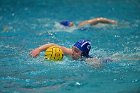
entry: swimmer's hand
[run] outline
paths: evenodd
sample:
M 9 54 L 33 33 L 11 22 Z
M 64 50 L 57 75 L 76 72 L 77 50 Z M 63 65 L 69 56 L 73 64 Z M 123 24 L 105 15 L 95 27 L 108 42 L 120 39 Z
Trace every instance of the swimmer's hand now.
M 35 49 L 30 52 L 31 57 L 32 56 L 33 57 L 37 57 L 40 53 L 40 49 L 38 48 Z

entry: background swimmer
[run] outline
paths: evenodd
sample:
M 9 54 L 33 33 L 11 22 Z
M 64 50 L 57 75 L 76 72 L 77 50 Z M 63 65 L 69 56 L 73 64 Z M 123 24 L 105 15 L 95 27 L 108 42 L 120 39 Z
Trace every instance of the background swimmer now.
M 117 24 L 117 21 L 105 18 L 99 17 L 101 18 L 95 18 L 81 22 L 78 24 L 78 27 L 83 27 L 81 26 L 89 25 L 93 26 L 99 23 L 108 24 Z M 61 21 L 60 24 L 66 27 L 71 27 L 75 25 L 72 21 L 64 20 L 65 21 Z
M 57 46 L 62 49 L 62 50 L 64 54 L 64 55 L 68 55 L 72 57 L 72 59 L 77 60 L 83 57 L 88 58 L 89 56 L 89 52 L 91 48 L 91 46 L 90 41 L 86 40 L 80 40 L 76 42 L 72 47 L 73 48 L 69 48 L 55 44 L 52 43 L 43 45 L 37 48 L 32 51 L 31 50 L 31 54 L 33 57 L 37 57 L 40 53 L 40 52 L 44 51 L 50 47 L 53 46 Z

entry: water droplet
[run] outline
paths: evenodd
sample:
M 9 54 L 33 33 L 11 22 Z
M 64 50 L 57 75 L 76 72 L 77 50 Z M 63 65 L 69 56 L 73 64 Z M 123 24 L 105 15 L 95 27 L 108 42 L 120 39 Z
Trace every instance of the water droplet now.
M 76 82 L 75 85 L 79 85 L 78 86 L 82 84 L 78 83 L 80 82 Z

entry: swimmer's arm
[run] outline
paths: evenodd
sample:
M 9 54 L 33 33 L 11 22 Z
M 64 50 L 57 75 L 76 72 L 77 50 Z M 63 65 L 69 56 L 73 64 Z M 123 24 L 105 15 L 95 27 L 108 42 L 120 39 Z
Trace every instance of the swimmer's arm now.
M 59 46 L 57 44 L 51 43 L 50 44 L 46 44 L 39 47 L 37 48 L 41 51 L 44 51 L 48 48 L 52 46 Z
M 122 54 L 124 55 L 119 54 L 115 54 L 110 57 L 114 60 L 121 61 L 123 60 L 126 61 L 140 61 L 140 56 L 138 55 L 132 55 Z
M 44 51 L 48 48 L 55 45 L 58 46 L 57 44 L 49 43 L 51 44 L 46 44 L 39 47 L 31 51 L 30 54 L 32 57 L 36 57 L 41 53 L 39 52 Z
M 99 67 L 103 64 L 101 64 L 101 60 L 97 58 L 88 58 L 84 61 L 86 61 L 86 63 L 94 67 Z
M 64 54 L 69 55 L 71 56 L 72 54 L 72 49 L 64 47 L 65 46 L 60 46 L 60 47 L 62 50 Z
M 116 24 L 117 22 L 117 21 L 105 18 L 100 17 L 102 18 L 97 18 L 89 20 L 84 21 L 80 23 L 79 24 L 78 26 L 80 27 L 88 24 L 93 25 L 97 25 L 95 24 L 101 23 L 112 24 Z
M 57 46 L 61 48 L 64 54 L 68 55 L 72 55 L 72 50 L 63 46 L 60 46 L 56 44 L 52 43 L 48 44 L 46 44 L 39 47 L 31 51 L 30 54 L 32 57 L 37 57 L 40 53 L 41 52 L 46 50 L 47 49 L 52 46 Z
M 78 26 L 79 27 L 89 24 L 90 23 L 86 20 L 87 21 L 80 22 Z
M 99 18 L 92 19 L 88 21 L 90 25 L 95 25 L 99 23 L 112 24 L 117 24 L 117 21 L 105 18 L 101 18 L 103 17 Z
M 85 60 L 87 64 L 88 64 L 95 67 L 99 67 L 103 64 L 101 63 L 111 62 L 116 61 L 114 59 L 107 57 L 109 58 L 88 58 Z

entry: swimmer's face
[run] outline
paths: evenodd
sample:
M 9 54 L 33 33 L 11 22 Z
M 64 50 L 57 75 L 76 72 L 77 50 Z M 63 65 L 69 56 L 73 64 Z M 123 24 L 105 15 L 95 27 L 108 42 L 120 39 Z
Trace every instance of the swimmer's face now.
M 75 26 L 74 25 L 74 23 L 72 22 L 70 22 L 69 27 Z
M 82 51 L 77 48 L 78 47 L 73 46 L 72 49 L 72 58 L 75 60 L 79 59 L 80 58 L 81 58 Z

